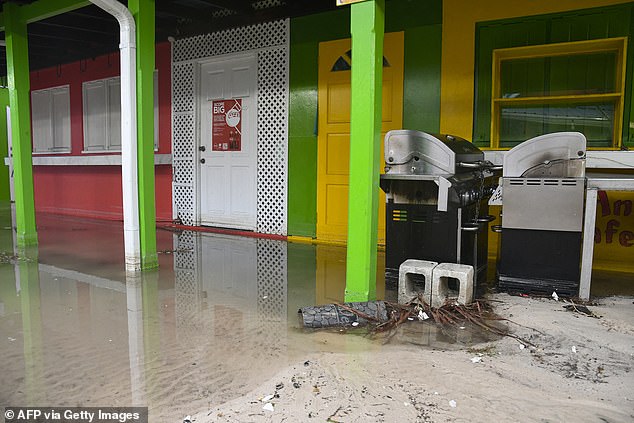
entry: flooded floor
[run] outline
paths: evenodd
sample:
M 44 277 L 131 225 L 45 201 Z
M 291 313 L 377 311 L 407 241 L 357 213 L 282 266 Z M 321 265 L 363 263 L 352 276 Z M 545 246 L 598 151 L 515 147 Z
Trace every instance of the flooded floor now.
M 157 232 L 160 268 L 137 277 L 126 277 L 124 270 L 122 224 L 38 214 L 39 248 L 16 254 L 9 206 L 0 204 L 0 356 L 4 357 L 0 373 L 0 403 L 4 405 L 85 406 L 149 406 L 151 421 L 180 421 L 184 416 L 243 395 L 283 368 L 314 351 L 355 352 L 394 347 L 400 343 L 440 349 L 465 348 L 488 339 L 474 330 L 456 334 L 439 332 L 431 325 L 405 325 L 389 343 L 367 336 L 361 331 L 343 336 L 337 331 L 301 331 L 297 314 L 299 307 L 343 301 L 345 284 L 345 248 L 297 244 L 272 240 L 161 230 Z M 376 286 L 379 299 L 395 300 L 396 292 L 380 280 Z M 383 275 L 383 258 L 380 253 L 377 274 Z M 597 289 L 610 290 L 599 283 Z

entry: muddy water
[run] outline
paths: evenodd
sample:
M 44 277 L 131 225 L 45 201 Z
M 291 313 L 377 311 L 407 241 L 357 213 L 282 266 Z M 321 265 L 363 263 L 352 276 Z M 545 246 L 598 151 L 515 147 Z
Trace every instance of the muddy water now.
M 123 268 L 122 224 L 38 215 L 39 248 L 16 252 L 10 214 L 6 207 L 0 210 L 0 357 L 0 404 L 58 406 L 150 406 L 151 421 L 178 421 L 185 416 L 249 392 L 290 364 L 295 364 L 320 351 L 351 354 L 374 348 L 462 348 L 486 340 L 481 334 L 469 328 L 440 333 L 433 325 L 409 323 L 393 337 L 370 338 L 363 329 L 342 333 L 338 330 L 311 332 L 300 329 L 296 311 L 302 306 L 343 301 L 345 282 L 345 249 L 338 247 L 291 244 L 278 241 L 185 232 L 157 231 L 160 268 L 137 277 L 126 277 Z M 393 300 L 397 295 L 380 280 L 377 286 L 378 298 Z M 379 257 L 377 275 L 383 275 L 383 256 Z

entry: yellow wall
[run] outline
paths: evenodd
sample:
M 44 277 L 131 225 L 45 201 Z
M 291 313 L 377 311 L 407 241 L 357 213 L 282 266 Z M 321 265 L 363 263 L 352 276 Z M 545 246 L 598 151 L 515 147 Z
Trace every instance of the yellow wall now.
M 440 131 L 460 136 L 466 139 L 472 139 L 473 126 L 475 39 L 475 30 L 477 22 L 569 11 L 631 2 L 631 0 L 531 0 L 527 1 L 515 0 L 483 0 L 475 2 L 471 0 L 443 0 L 441 87 Z

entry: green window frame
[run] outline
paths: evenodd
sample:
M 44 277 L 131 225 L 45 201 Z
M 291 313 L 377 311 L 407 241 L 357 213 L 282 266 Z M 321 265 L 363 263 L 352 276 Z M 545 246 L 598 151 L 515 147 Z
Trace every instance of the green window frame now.
M 491 149 L 507 148 L 519 140 L 503 139 L 512 136 L 513 125 L 524 127 L 524 133 L 533 131 L 535 136 L 549 131 L 542 128 L 558 128 L 555 130 L 575 130 L 575 124 L 609 140 L 603 143 L 599 148 L 619 148 L 622 143 L 622 125 L 625 94 L 627 37 L 612 38 L 498 49 L 493 50 L 491 110 Z M 568 79 L 558 84 L 566 89 L 557 89 L 557 84 L 552 82 L 555 65 L 564 69 Z M 600 63 L 604 71 L 599 78 L 588 78 L 588 68 L 594 63 Z M 513 71 L 524 76 L 519 85 L 513 82 Z M 611 134 L 606 134 L 607 129 L 611 129 Z M 537 82 L 529 83 L 529 79 Z

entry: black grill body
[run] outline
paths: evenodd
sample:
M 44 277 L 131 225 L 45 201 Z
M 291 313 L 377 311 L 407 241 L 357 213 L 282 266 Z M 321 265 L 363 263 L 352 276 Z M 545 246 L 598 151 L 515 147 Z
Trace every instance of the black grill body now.
M 380 186 L 386 194 L 386 282 L 397 284 L 400 264 L 409 259 L 416 259 L 447 263 L 467 264 L 474 266 L 476 294 L 481 294 L 486 285 L 488 242 L 488 222 L 493 219 L 488 214 L 487 199 L 496 188 L 494 174 L 489 171 L 482 152 L 466 140 L 449 135 L 436 135 L 413 131 L 391 131 L 386 135 L 385 148 L 386 174 L 381 175 Z

